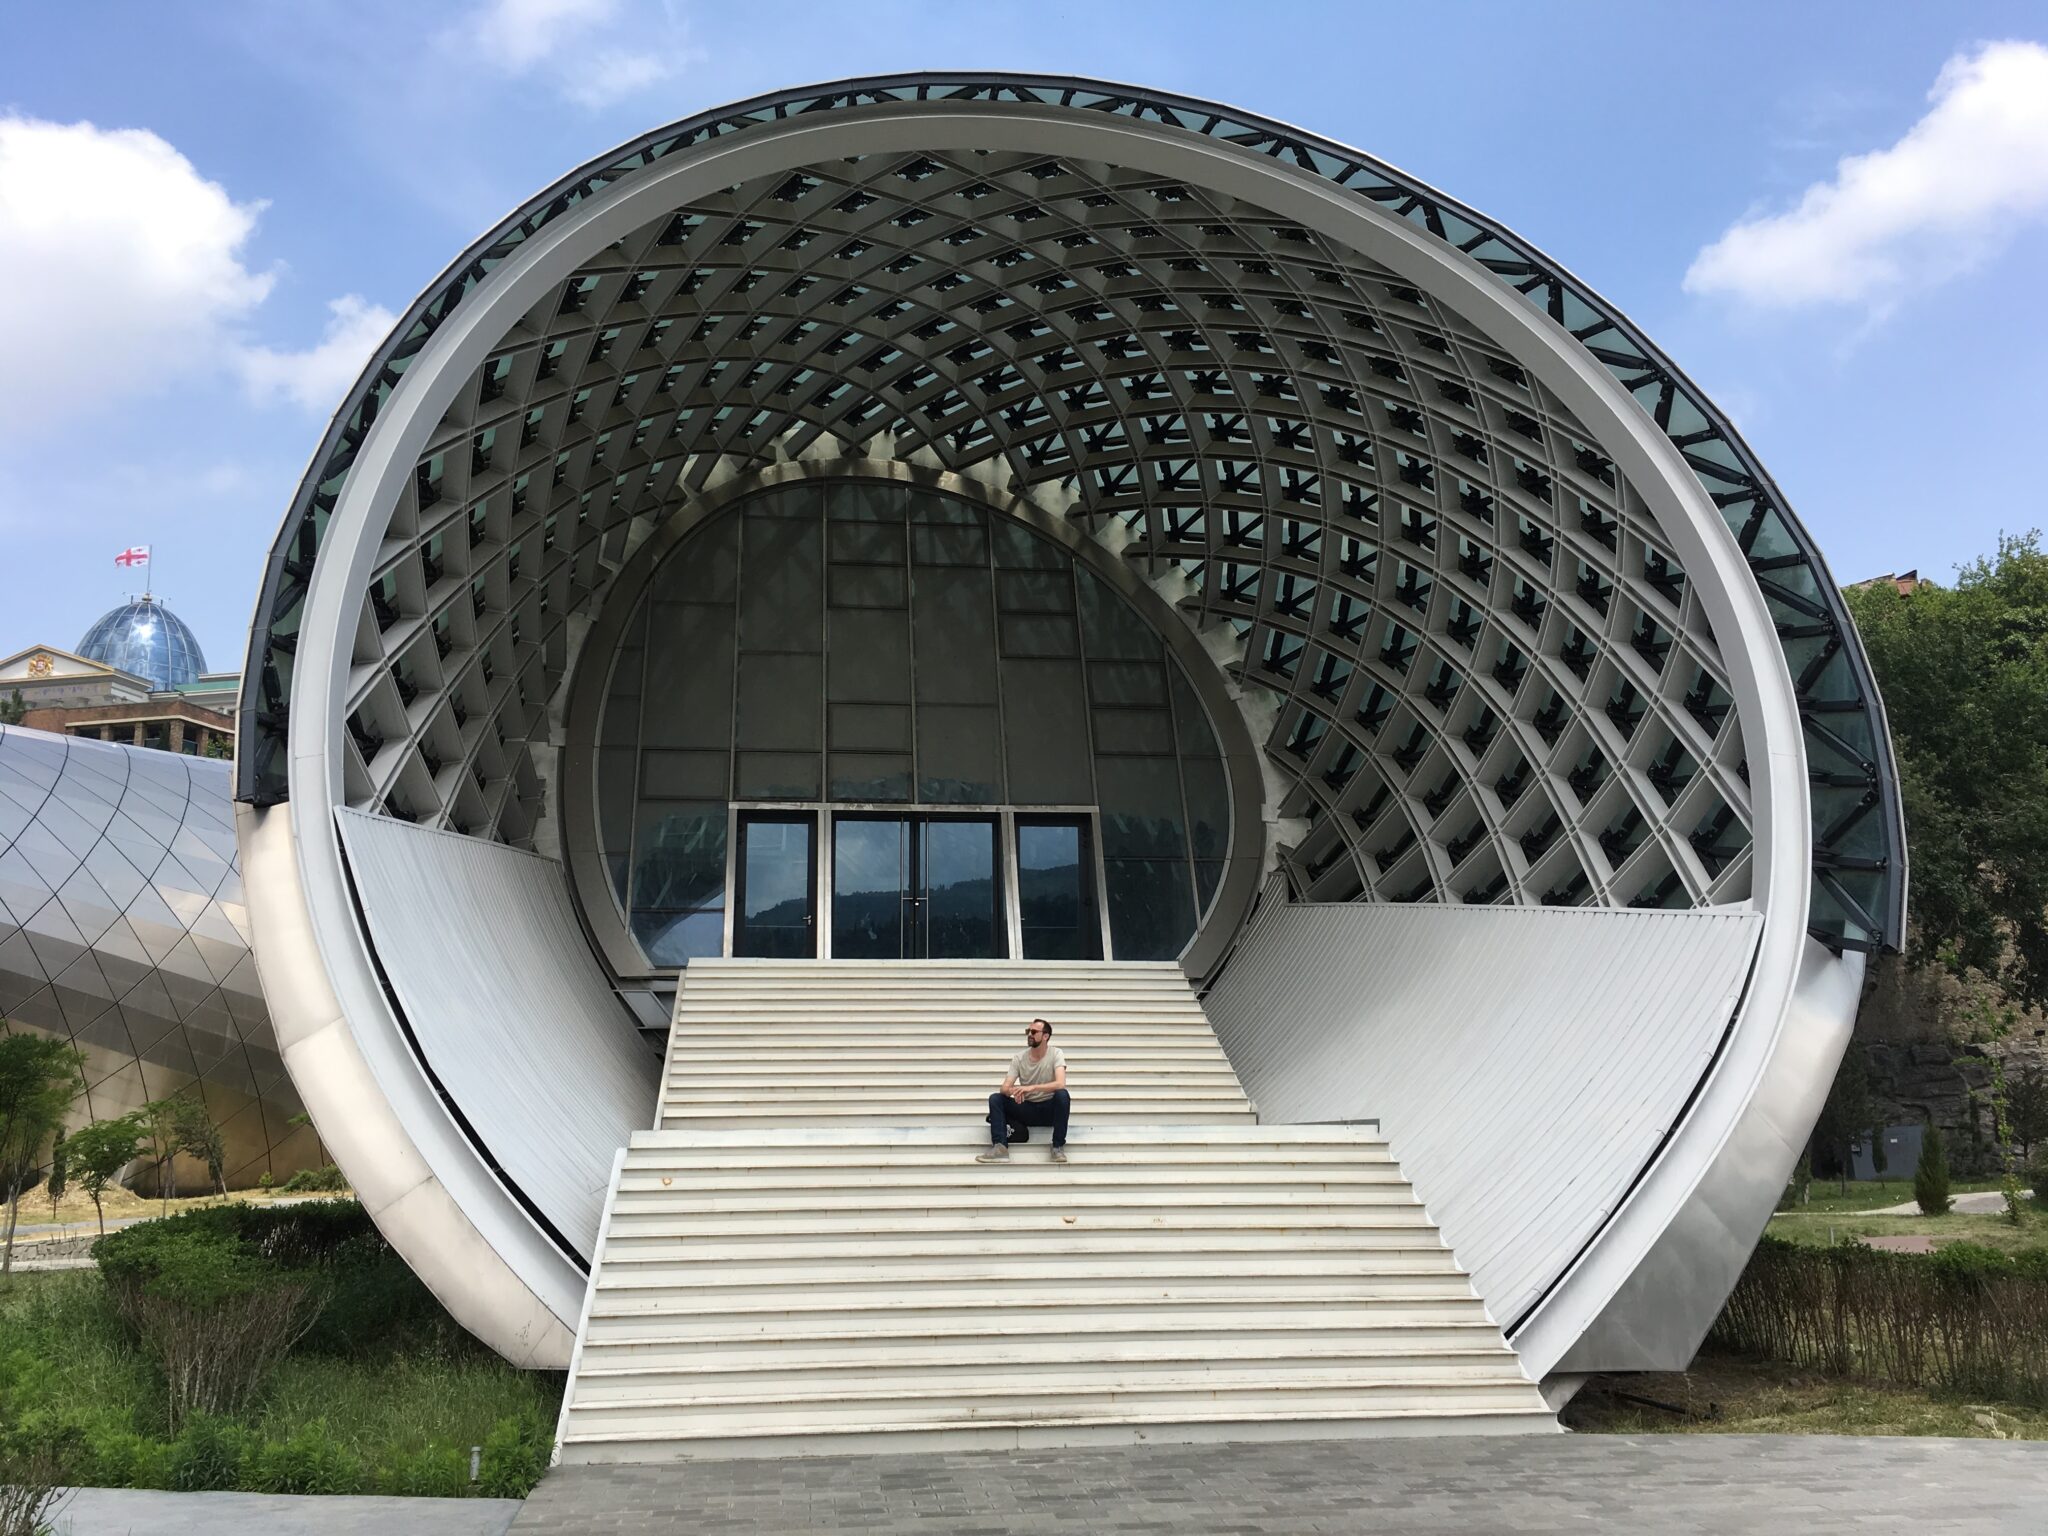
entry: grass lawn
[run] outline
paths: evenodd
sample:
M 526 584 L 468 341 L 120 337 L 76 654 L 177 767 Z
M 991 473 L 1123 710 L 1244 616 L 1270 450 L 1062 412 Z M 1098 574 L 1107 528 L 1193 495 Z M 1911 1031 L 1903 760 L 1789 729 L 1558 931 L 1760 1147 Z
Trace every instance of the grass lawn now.
M 1822 1245 L 1858 1236 L 1927 1236 L 1940 1240 L 1963 1239 L 2008 1251 L 2048 1244 L 2048 1210 L 2029 1202 L 2024 1225 L 2014 1225 L 2003 1210 L 1987 1213 L 1952 1212 L 1941 1216 L 1876 1214 L 1883 1208 L 1913 1201 L 1910 1180 L 1852 1184 L 1849 1194 L 1843 1197 L 1834 1185 L 1815 1185 L 1810 1205 L 1797 1211 L 1774 1213 L 1768 1229 L 1772 1235 L 1803 1244 Z M 1954 1184 L 1952 1194 L 1999 1190 L 1996 1180 L 1977 1180 Z
M 1914 1202 L 1915 1197 L 1912 1178 L 1908 1176 L 1903 1178 L 1850 1183 L 1845 1194 L 1833 1180 L 1817 1180 L 1810 1186 L 1809 1201 L 1797 1214 L 1818 1215 L 1863 1212 Z M 1994 1191 L 2001 1188 L 2000 1180 L 1994 1179 L 1953 1181 L 1950 1195 Z
M 1568 1428 L 1582 1432 L 1628 1434 L 1666 1433 L 1897 1435 L 2048 1440 L 2048 1410 L 1943 1397 L 1918 1389 L 1844 1381 L 1812 1374 L 1793 1366 L 1703 1356 L 1685 1373 L 1597 1376 L 1572 1400 L 1561 1417 Z M 1622 1398 L 1623 1393 L 1688 1411 L 1679 1415 Z
M 348 1354 L 301 1348 L 287 1357 L 254 1402 L 228 1420 L 200 1421 L 177 1438 L 168 1433 L 165 1393 L 154 1363 L 137 1349 L 114 1312 L 97 1269 L 17 1274 L 0 1289 L 0 1424 L 64 1445 L 66 1478 L 109 1486 L 251 1488 L 255 1491 L 462 1494 L 479 1491 L 468 1479 L 471 1447 L 504 1447 L 498 1465 L 521 1466 L 551 1433 L 563 1388 L 562 1375 L 515 1370 L 439 1313 Z

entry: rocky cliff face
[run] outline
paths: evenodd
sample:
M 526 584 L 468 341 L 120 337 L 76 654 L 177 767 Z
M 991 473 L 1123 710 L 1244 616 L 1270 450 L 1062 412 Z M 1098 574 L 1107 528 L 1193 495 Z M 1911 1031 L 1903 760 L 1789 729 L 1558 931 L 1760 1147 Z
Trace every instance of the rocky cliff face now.
M 1894 955 L 1873 966 L 1856 1027 L 1856 1041 L 1865 1051 L 1872 1104 L 1883 1123 L 1938 1124 L 1944 1132 L 1953 1171 L 1960 1177 L 1994 1173 L 1993 1062 L 2000 1064 L 2009 1082 L 2030 1066 L 2048 1072 L 2048 1017 L 2013 1006 L 1988 980 L 1959 980 L 1937 970 L 1910 970 Z

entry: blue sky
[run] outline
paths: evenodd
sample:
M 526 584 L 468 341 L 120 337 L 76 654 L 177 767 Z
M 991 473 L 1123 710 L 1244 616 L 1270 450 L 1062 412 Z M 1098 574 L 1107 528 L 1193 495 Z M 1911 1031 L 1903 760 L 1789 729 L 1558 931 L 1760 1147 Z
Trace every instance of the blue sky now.
M 156 547 L 158 587 L 195 629 L 214 668 L 238 667 L 262 555 L 328 414 L 382 323 L 501 214 L 584 159 L 662 122 L 759 91 L 853 74 L 920 68 L 997 68 L 1102 75 L 1231 102 L 1363 147 L 1503 220 L 1619 304 L 1737 419 L 1844 580 L 1914 566 L 1935 577 L 2044 519 L 2035 471 L 2048 337 L 2048 15 L 2036 4 L 1519 4 L 889 3 L 698 5 L 685 0 L 194 0 L 119 4 L 11 5 L 0 19 L 0 615 L 0 655 L 32 642 L 69 645 L 129 588 L 112 557 L 130 542 Z

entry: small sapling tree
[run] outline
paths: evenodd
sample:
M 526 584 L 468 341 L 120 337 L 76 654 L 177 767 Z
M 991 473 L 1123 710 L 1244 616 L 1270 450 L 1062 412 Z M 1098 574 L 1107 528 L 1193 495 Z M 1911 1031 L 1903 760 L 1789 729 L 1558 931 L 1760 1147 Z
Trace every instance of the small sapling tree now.
M 1924 1131 L 1914 1178 L 1915 1199 L 1921 1211 L 1929 1216 L 1947 1214 L 1952 1206 L 1949 1169 L 1939 1127 L 1930 1122 Z
M 94 1204 L 101 1236 L 105 1234 L 102 1200 L 107 1189 L 113 1186 L 121 1171 L 137 1157 L 145 1137 L 137 1115 L 131 1114 L 91 1123 L 74 1131 L 65 1143 L 68 1169 Z
M 79 1054 L 69 1042 L 20 1031 L 0 1039 L 0 1177 L 4 1177 L 6 1204 L 4 1248 L 0 1248 L 0 1274 L 10 1273 L 21 1196 L 41 1167 L 41 1150 L 61 1128 L 64 1115 L 75 1093 L 84 1087 Z

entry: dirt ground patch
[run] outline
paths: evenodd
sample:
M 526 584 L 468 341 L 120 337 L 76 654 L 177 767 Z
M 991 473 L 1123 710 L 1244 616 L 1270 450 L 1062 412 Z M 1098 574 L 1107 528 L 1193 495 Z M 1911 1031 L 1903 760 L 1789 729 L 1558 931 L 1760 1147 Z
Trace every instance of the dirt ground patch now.
M 2048 1410 L 1947 1398 L 1916 1389 L 1832 1379 L 1790 1366 L 1703 1356 L 1685 1373 L 1596 1375 L 1560 1415 L 1567 1428 L 1583 1432 L 1627 1434 L 1673 1433 L 1905 1435 L 2048 1440 Z

